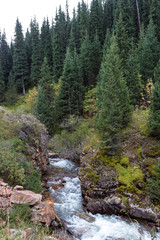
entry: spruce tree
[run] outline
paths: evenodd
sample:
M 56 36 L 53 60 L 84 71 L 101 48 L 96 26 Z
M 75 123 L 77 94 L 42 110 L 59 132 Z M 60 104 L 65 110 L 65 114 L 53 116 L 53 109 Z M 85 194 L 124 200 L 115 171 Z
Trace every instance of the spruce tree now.
M 59 81 L 58 80 L 62 74 L 63 69 L 63 65 L 65 57 L 67 44 L 66 33 L 66 25 L 65 14 L 61 9 L 61 7 L 60 6 L 58 13 L 56 14 L 55 21 L 56 22 L 54 27 L 53 42 L 53 71 L 55 79 L 55 81 Z
M 1 40 L 0 52 L 1 64 L 2 70 L 2 74 L 5 85 L 5 90 L 7 87 L 8 79 L 10 71 L 12 67 L 11 57 L 11 53 L 9 47 L 7 43 L 6 36 L 5 32 L 3 32 Z
M 28 86 L 29 82 L 29 72 L 28 68 L 26 51 L 24 39 L 22 30 L 22 26 L 18 19 L 17 19 L 16 23 L 15 32 L 14 48 L 13 63 L 13 68 L 15 81 L 18 91 L 23 93 L 25 95 L 26 86 Z
M 86 87 L 91 87 L 93 85 L 92 78 L 92 71 L 91 54 L 91 41 L 90 41 L 88 33 L 87 32 L 84 40 L 82 43 L 80 51 L 80 61 L 82 74 L 83 80 L 83 85 Z
M 82 111 L 83 92 L 82 79 L 79 61 L 76 51 L 72 52 L 68 47 L 64 64 L 63 74 L 62 74 L 60 90 L 58 98 L 57 110 L 58 114 L 59 121 L 71 114 L 81 115 Z
M 50 133 L 53 133 L 55 125 L 55 114 L 54 116 L 55 110 L 54 112 L 55 104 L 55 97 L 54 93 L 52 77 L 50 68 L 48 64 L 47 58 L 45 56 L 41 69 L 41 78 L 39 82 L 39 87 L 37 99 L 35 109 L 35 114 L 40 121 L 45 124 L 45 125 Z
M 118 47 L 120 51 L 120 56 L 123 66 L 124 67 L 125 67 L 127 55 L 128 55 L 129 47 L 129 42 L 127 33 L 125 28 L 125 24 L 122 17 L 122 13 L 120 13 L 118 20 L 116 23 L 115 30 L 116 42 L 117 40 Z
M 130 112 L 129 96 L 128 91 L 125 80 L 123 74 L 121 60 L 119 56 L 119 50 L 114 35 L 111 40 L 112 43 L 102 62 L 99 77 L 98 91 L 99 101 L 99 113 L 97 126 L 99 130 L 101 139 L 102 146 L 107 149 L 113 150 L 117 147 L 117 143 L 120 132 L 123 127 L 125 127 L 129 120 Z
M 93 41 L 94 38 L 96 34 L 97 34 L 101 43 L 102 43 L 104 39 L 103 28 L 103 15 L 102 6 L 102 2 L 98 0 L 92 0 L 90 10 L 90 20 L 89 33 L 91 41 Z
M 32 39 L 31 34 L 27 28 L 27 31 L 25 35 L 25 44 L 27 59 L 27 63 L 29 70 L 29 77 L 31 73 L 31 66 L 32 58 L 31 60 L 32 52 Z
M 146 85 L 148 79 L 153 79 L 153 74 L 155 66 L 156 66 L 159 59 L 159 55 L 160 49 L 157 37 L 156 38 L 155 27 L 152 20 L 151 18 L 148 26 L 147 29 L 145 36 L 144 34 L 143 27 L 141 32 L 140 39 L 138 45 L 138 55 L 140 67 L 140 73 L 142 76 L 143 84 Z
M 17 95 L 18 97 L 16 84 L 14 80 L 14 75 L 12 71 L 10 71 L 8 85 L 7 84 L 7 89 L 6 98 L 10 105 L 11 103 L 11 105 L 15 104 L 15 103 L 17 100 Z
M 139 61 L 137 51 L 137 47 L 136 49 L 132 43 L 132 46 L 129 52 L 128 57 L 126 60 L 125 76 L 127 85 L 129 92 L 130 100 L 132 105 L 136 107 L 136 106 L 140 106 L 141 95 L 142 91 L 141 84 L 141 80 L 139 72 L 140 70 Z
M 83 1 L 85 0 L 82 0 L 81 4 L 78 5 L 78 21 L 80 28 L 80 37 L 81 43 L 83 42 L 87 31 L 88 33 L 89 31 L 89 12 L 87 4 Z
M 40 39 L 39 30 L 39 26 L 35 18 L 34 19 L 31 23 L 30 28 L 31 26 L 31 30 L 32 46 L 32 53 L 31 60 L 32 58 L 31 69 L 31 78 L 32 86 L 33 86 L 37 85 L 40 79 L 41 65 L 40 47 Z
M 0 103 L 2 103 L 4 99 L 4 98 L 5 84 L 3 78 L 2 70 L 1 61 L 0 62 Z
M 151 107 L 150 114 L 149 123 L 149 127 L 150 135 L 158 137 L 160 136 L 160 59 L 156 67 L 154 72 L 154 76 L 155 82 L 153 91 Z
M 42 61 L 42 63 L 45 57 L 46 57 L 50 68 L 52 71 L 53 67 L 53 56 L 52 45 L 51 34 L 48 18 L 47 19 L 47 20 L 44 19 L 43 23 L 42 23 L 40 39 L 41 56 Z

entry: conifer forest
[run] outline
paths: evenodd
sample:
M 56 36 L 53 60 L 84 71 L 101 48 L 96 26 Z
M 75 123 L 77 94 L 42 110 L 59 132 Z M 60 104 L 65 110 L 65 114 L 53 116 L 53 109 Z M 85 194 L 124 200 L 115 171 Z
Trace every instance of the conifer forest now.
M 7 111 L 14 113 L 13 122 L 17 119 L 17 114 L 26 115 L 26 125 L 34 115 L 33 125 L 38 126 L 37 135 L 41 127 L 49 136 L 49 142 L 47 148 L 52 152 L 64 152 L 76 160 L 82 157 L 79 175 L 86 209 L 94 213 L 90 199 L 103 199 L 109 195 L 100 196 L 97 189 L 103 181 L 102 177 L 107 168 L 117 180 L 115 194 L 128 204 L 130 193 L 139 206 L 147 207 L 148 202 L 142 203 L 149 195 L 150 203 L 155 205 L 160 213 L 160 0 L 92 0 L 90 6 L 83 0 L 73 10 L 72 18 L 70 14 L 67 0 L 65 12 L 60 5 L 56 12 L 55 17 L 50 23 L 48 18 L 44 18 L 42 25 L 37 22 L 36 17 L 30 20 L 30 24 L 25 33 L 20 19 L 16 20 L 13 40 L 9 44 L 6 31 L 0 32 L 0 115 L 4 122 L 0 124 L 0 143 L 10 155 L 5 155 L 0 146 L 0 170 L 4 179 L 11 184 L 20 184 L 31 190 L 40 189 L 34 183 L 41 185 L 38 171 L 28 165 L 18 156 L 24 153 L 24 142 L 20 140 L 12 141 L 18 130 L 21 138 L 21 133 L 17 128 L 10 130 L 5 129 L 10 118 L 8 112 L 7 121 L 1 116 Z M 15 164 L 7 169 L 5 164 L 6 157 L 9 164 L 11 159 Z M 91 187 L 87 186 L 87 180 L 92 183 Z M 16 120 L 20 128 L 21 120 Z M 34 129 L 30 136 L 36 132 Z M 1 108 L 6 109 L 3 113 Z M 14 149 L 15 155 L 11 154 Z

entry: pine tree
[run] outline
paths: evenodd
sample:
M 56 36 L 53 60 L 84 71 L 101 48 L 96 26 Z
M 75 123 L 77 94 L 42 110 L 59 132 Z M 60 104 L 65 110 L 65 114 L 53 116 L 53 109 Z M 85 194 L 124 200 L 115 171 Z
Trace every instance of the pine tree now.
M 25 91 L 27 85 L 28 87 L 29 73 L 27 62 L 27 59 L 25 45 L 24 39 L 22 31 L 22 27 L 21 24 L 17 18 L 16 24 L 15 31 L 14 50 L 13 63 L 13 67 L 14 75 L 16 85 L 19 92 L 21 92 L 22 91 L 25 96 Z
M 53 56 L 52 45 L 51 34 L 48 18 L 47 19 L 47 20 L 44 19 L 43 23 L 42 23 L 40 39 L 41 56 L 42 61 L 42 63 L 45 57 L 46 57 L 50 68 L 52 71 L 53 67 Z
M 85 0 L 82 0 L 81 4 L 78 5 L 78 17 L 77 15 L 79 25 L 80 27 L 80 37 L 81 43 L 83 42 L 87 32 L 89 32 L 89 12 L 87 4 L 83 1 Z
M 119 56 L 119 51 L 114 35 L 111 40 L 112 43 L 102 62 L 99 77 L 98 93 L 99 99 L 99 114 L 97 126 L 99 130 L 101 139 L 102 146 L 107 149 L 111 149 L 112 150 L 116 148 L 119 135 L 122 128 L 125 127 L 129 120 L 130 112 L 129 97 L 128 90 L 126 86 L 126 83 L 124 78 L 121 64 L 121 60 Z
M 114 21 L 114 17 L 113 13 L 114 9 L 114 2 L 113 0 L 109 0 L 104 2 L 104 6 L 103 9 L 104 7 L 103 21 L 103 25 L 104 37 L 106 33 L 106 29 L 109 29 L 110 33 L 111 32 L 113 27 Z
M 5 88 L 7 87 L 8 79 L 10 71 L 12 67 L 11 56 L 10 50 L 6 40 L 6 36 L 5 31 L 2 35 L 1 41 L 0 54 L 1 61 L 2 73 L 3 79 L 5 84 Z
M 82 73 L 83 81 L 83 85 L 86 87 L 91 87 L 93 83 L 92 80 L 92 71 L 91 54 L 91 41 L 90 41 L 88 33 L 87 32 L 84 40 L 82 43 L 80 51 L 80 61 Z
M 153 22 L 155 26 L 156 35 L 159 41 L 160 41 L 160 1 L 158 0 L 152 0 L 150 8 L 150 18 L 154 19 L 153 20 Z
M 101 43 L 102 43 L 104 39 L 103 32 L 103 16 L 102 5 L 101 1 L 97 0 L 92 0 L 91 4 L 90 13 L 90 20 L 89 33 L 91 41 L 93 41 L 94 38 L 96 34 L 97 34 Z
M 25 35 L 25 44 L 27 59 L 27 63 L 29 70 L 29 77 L 31 73 L 31 66 L 32 58 L 31 60 L 32 52 L 32 39 L 31 34 L 27 28 L 27 31 Z
M 122 17 L 122 13 L 120 13 L 119 18 L 116 24 L 115 29 L 115 33 L 116 39 L 118 46 L 118 47 L 120 51 L 120 59 L 121 57 L 123 67 L 125 68 L 126 60 L 128 54 L 129 48 L 129 42 L 127 33 L 125 28 L 125 24 Z
M 40 121 L 45 124 L 50 133 L 53 133 L 55 125 L 55 117 L 54 113 L 55 113 L 54 109 L 55 105 L 55 97 L 54 93 L 52 77 L 49 65 L 48 64 L 47 59 L 45 56 L 41 69 L 41 78 L 39 82 L 39 87 L 37 99 L 35 109 L 35 114 Z
M 140 73 L 142 76 L 143 84 L 146 85 L 148 79 L 153 79 L 153 74 L 155 66 L 156 66 L 159 59 L 159 54 L 160 50 L 158 41 L 156 35 L 155 31 L 155 27 L 151 18 L 145 35 L 144 34 L 143 28 L 142 27 L 140 38 L 138 45 L 138 55 L 140 66 Z
M 154 74 L 155 84 L 154 86 L 152 99 L 151 108 L 149 122 L 150 135 L 158 137 L 160 136 L 160 59 L 155 69 Z
M 128 36 L 131 40 L 133 38 L 134 40 L 137 36 L 139 31 L 136 16 L 137 16 L 136 9 L 135 0 L 134 1 L 128 0 L 118 0 L 116 6 L 114 17 L 114 23 L 115 25 L 120 17 L 120 14 L 122 14 L 122 18 L 125 25 L 125 28 Z
M 62 74 L 63 69 L 63 65 L 65 57 L 67 44 L 66 33 L 66 24 L 65 15 L 63 11 L 61 9 L 61 7 L 60 7 L 55 19 L 56 22 L 54 27 L 53 44 L 53 69 L 55 80 L 55 81 L 59 81 L 58 80 Z
M 6 98 L 8 102 L 12 105 L 16 103 L 15 102 L 17 101 L 17 94 L 18 96 L 17 91 L 17 89 L 16 84 L 14 80 L 14 75 L 12 71 L 10 71 L 8 85 L 7 84 L 7 89 Z
M 81 46 L 80 39 L 80 28 L 77 17 L 76 18 L 75 8 L 73 11 L 73 17 L 71 23 L 71 30 L 69 43 L 69 47 L 71 47 L 71 38 L 72 40 L 72 50 L 73 48 L 73 43 L 74 41 L 74 46 L 75 46 L 78 53 L 80 52 L 80 44 Z
M 5 83 L 4 83 L 2 71 L 1 60 L 0 62 L 0 103 L 3 102 L 4 98 L 4 97 Z
M 59 120 L 62 120 L 62 118 L 66 117 L 71 114 L 81 115 L 82 111 L 83 91 L 82 82 L 81 71 L 80 71 L 78 55 L 77 55 L 76 51 L 72 52 L 68 47 L 64 64 L 63 74 L 62 74 L 60 90 L 58 98 L 58 103 L 57 108 Z
M 101 49 L 101 44 L 99 40 L 98 35 L 96 34 L 91 44 L 91 57 L 90 62 L 91 60 L 91 65 L 92 81 L 92 85 L 95 86 L 96 86 L 97 82 L 97 75 L 98 75 L 101 63 L 102 52 Z
M 142 91 L 141 86 L 141 80 L 139 72 L 140 69 L 139 64 L 137 50 L 138 49 L 133 47 L 135 46 L 132 44 L 132 47 L 129 52 L 128 57 L 126 61 L 125 75 L 127 86 L 128 87 L 131 104 L 134 106 L 140 106 L 141 95 Z
M 31 71 L 31 78 L 32 86 L 34 86 L 38 83 L 40 79 L 41 65 L 40 47 L 40 39 L 39 30 L 39 26 L 35 18 L 34 19 L 31 23 L 30 28 L 31 26 L 31 30 L 32 46 L 32 53 L 31 60 L 32 58 Z

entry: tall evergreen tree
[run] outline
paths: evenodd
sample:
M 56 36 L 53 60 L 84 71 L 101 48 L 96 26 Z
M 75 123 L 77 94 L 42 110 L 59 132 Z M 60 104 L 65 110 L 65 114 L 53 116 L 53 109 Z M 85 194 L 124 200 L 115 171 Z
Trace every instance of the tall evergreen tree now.
M 40 77 L 41 67 L 41 63 L 40 46 L 40 39 L 39 30 L 39 26 L 35 18 L 34 19 L 31 23 L 30 28 L 31 26 L 31 30 L 32 46 L 32 53 L 31 60 L 32 58 L 31 71 L 31 78 L 32 86 L 37 85 L 39 81 L 41 76 Z
M 43 23 L 42 23 L 40 39 L 41 55 L 42 62 L 44 61 L 42 60 L 46 57 L 50 68 L 52 71 L 53 67 L 53 56 L 52 45 L 51 34 L 48 18 L 47 19 L 47 20 L 44 19 Z
M 72 52 L 69 48 L 67 50 L 62 77 L 61 80 L 61 85 L 59 94 L 58 99 L 58 108 L 57 106 L 59 120 L 62 120 L 63 117 L 66 117 L 71 114 L 75 114 L 78 115 L 82 113 L 83 90 L 82 84 L 82 80 L 79 61 L 76 51 Z
M 92 78 L 92 71 L 91 54 L 91 41 L 90 41 L 88 33 L 87 32 L 84 40 L 82 43 L 80 51 L 80 60 L 82 72 L 83 81 L 83 85 L 86 87 L 91 87 L 93 85 Z
M 114 23 L 115 25 L 120 17 L 120 13 L 122 14 L 122 18 L 124 22 L 125 26 L 125 28 L 129 37 L 135 39 L 137 36 L 139 31 L 137 22 L 136 17 L 137 17 L 135 1 L 127 0 L 118 0 L 117 3 L 114 16 Z
M 130 112 L 129 97 L 128 90 L 126 86 L 126 83 L 124 78 L 121 64 L 121 60 L 119 56 L 119 51 L 118 46 L 116 42 L 115 37 L 112 37 L 111 41 L 112 43 L 109 50 L 106 54 L 106 56 L 103 60 L 100 71 L 99 78 L 99 88 L 98 92 L 99 98 L 99 111 L 100 109 L 97 126 L 99 130 L 101 138 L 102 146 L 107 149 L 115 149 L 117 146 L 117 142 L 121 129 L 128 123 L 129 119 Z
M 32 52 L 32 39 L 31 34 L 27 28 L 27 31 L 25 35 L 25 45 L 27 58 L 27 62 L 29 70 L 29 76 L 31 72 L 31 66 L 32 58 L 31 60 Z
M 0 54 L 1 61 L 2 73 L 3 79 L 5 84 L 5 88 L 7 87 L 8 79 L 10 71 L 12 67 L 11 57 L 11 53 L 8 45 L 6 40 L 6 36 L 5 31 L 2 35 L 1 41 Z
M 55 95 L 54 93 L 52 77 L 50 68 L 48 64 L 47 58 L 45 56 L 41 69 L 41 78 L 39 82 L 39 87 L 37 99 L 35 109 L 35 114 L 40 121 L 45 124 L 50 133 L 53 133 L 55 124 L 55 117 L 54 113 L 55 113 L 54 109 L 55 105 Z
M 156 67 L 154 72 L 154 76 L 155 82 L 153 92 L 152 101 L 150 114 L 149 123 L 150 134 L 153 136 L 159 137 L 160 135 L 160 59 Z
M 4 98 L 5 84 L 3 78 L 2 70 L 1 61 L 0 62 L 0 103 L 3 102 Z
M 80 37 L 81 43 L 82 43 L 85 37 L 87 31 L 88 33 L 89 31 L 89 12 L 87 4 L 83 1 L 85 0 L 82 0 L 81 4 L 78 5 L 78 17 L 77 15 L 79 25 L 80 27 Z
M 126 63 L 125 74 L 126 81 L 129 92 L 130 100 L 132 105 L 135 106 L 140 106 L 141 94 L 142 93 L 141 82 L 140 73 L 139 75 L 140 70 L 139 61 L 137 52 L 137 48 L 136 47 L 135 49 L 133 44 L 131 49 L 130 49 Z
M 25 96 L 25 90 L 28 85 L 29 76 L 29 72 L 27 63 L 27 59 L 25 45 L 24 39 L 22 31 L 22 26 L 18 19 L 17 19 L 16 23 L 15 32 L 14 48 L 13 65 L 14 76 L 16 85 L 19 92 L 22 91 Z
M 153 20 L 153 22 L 155 26 L 156 35 L 159 41 L 160 41 L 160 1 L 158 0 L 152 0 L 152 2 L 150 8 L 150 16 Z
M 109 29 L 111 33 L 113 27 L 114 21 L 114 2 L 116 1 L 110 0 L 109 0 L 104 2 L 104 6 L 103 9 L 104 7 L 103 22 L 103 26 L 104 36 L 106 33 L 106 29 Z
M 140 66 L 140 73 L 142 76 L 143 83 L 144 85 L 146 84 L 148 79 L 153 78 L 153 74 L 155 66 L 156 66 L 159 59 L 159 54 L 160 50 L 158 41 L 156 35 L 155 31 L 155 27 L 151 18 L 145 36 L 142 28 L 142 31 L 140 37 L 140 39 L 138 45 L 138 55 Z
M 60 7 L 55 19 L 56 22 L 54 27 L 53 44 L 53 69 L 55 80 L 58 81 L 58 80 L 62 74 L 63 69 L 63 65 L 65 57 L 67 44 L 66 33 L 66 25 L 65 14 L 61 9 L 61 7 Z
M 129 48 L 129 42 L 127 33 L 125 28 L 125 24 L 122 17 L 122 13 L 120 13 L 119 18 L 116 24 L 115 29 L 116 40 L 118 45 L 118 47 L 120 51 L 120 56 L 122 63 L 122 64 L 125 69 L 126 59 L 128 54 Z
M 92 0 L 91 4 L 90 13 L 90 22 L 89 31 L 90 39 L 93 40 L 96 34 L 97 34 L 101 43 L 102 43 L 104 39 L 103 26 L 103 15 L 102 6 L 102 2 L 98 0 Z

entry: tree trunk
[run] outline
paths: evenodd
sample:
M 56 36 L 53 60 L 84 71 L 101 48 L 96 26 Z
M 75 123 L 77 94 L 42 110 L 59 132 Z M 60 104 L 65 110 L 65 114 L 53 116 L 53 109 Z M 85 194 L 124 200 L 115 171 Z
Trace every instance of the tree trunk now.
M 140 34 L 141 26 L 140 13 L 139 9 L 138 0 L 136 0 L 136 7 L 137 11 L 138 25 L 139 32 Z

